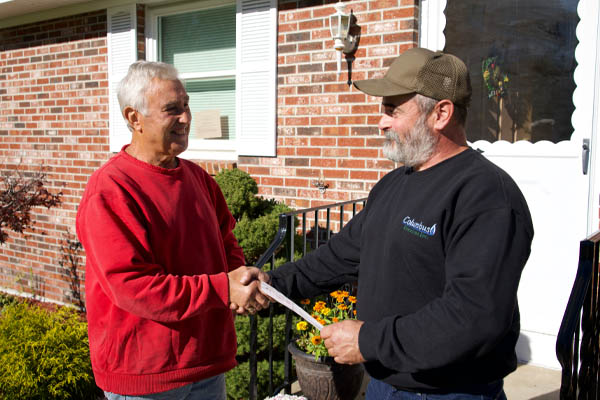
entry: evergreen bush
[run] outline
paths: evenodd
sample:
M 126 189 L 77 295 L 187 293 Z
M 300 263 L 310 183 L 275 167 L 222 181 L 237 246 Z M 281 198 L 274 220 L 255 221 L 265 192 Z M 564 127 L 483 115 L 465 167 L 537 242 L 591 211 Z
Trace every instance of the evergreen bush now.
M 258 259 L 266 250 L 275 237 L 279 227 L 279 214 L 293 210 L 282 203 L 257 196 L 258 186 L 249 174 L 238 169 L 220 171 L 215 177 L 223 193 L 229 208 L 237 223 L 233 232 L 243 250 L 248 265 L 254 265 Z M 235 322 L 238 344 L 237 356 L 238 366 L 226 374 L 228 398 L 232 400 L 247 399 L 250 379 L 249 363 L 250 341 L 250 329 L 249 318 L 244 316 L 238 316 Z M 268 392 L 269 374 L 268 349 L 268 329 L 269 319 L 262 316 L 267 314 L 262 312 L 258 317 L 257 358 L 258 362 L 257 375 L 257 386 L 258 398 L 262 398 L 272 395 Z M 275 315 L 273 323 L 273 370 L 273 380 L 275 387 L 283 383 L 284 375 L 285 335 L 285 317 L 282 307 L 275 305 Z M 284 262 L 283 258 L 279 256 L 274 265 L 279 266 Z M 301 243 L 301 238 L 296 237 L 296 247 Z
M 238 366 L 232 370 L 226 373 L 226 380 L 228 399 L 233 400 L 245 399 L 249 398 L 249 386 L 250 378 L 249 363 L 250 341 L 250 329 L 249 316 L 237 316 L 235 323 L 238 343 L 237 356 Z M 270 396 L 269 390 L 268 333 L 269 319 L 258 316 L 257 323 L 258 330 L 257 337 L 257 391 L 259 399 Z M 276 314 L 273 321 L 273 381 L 275 386 L 281 385 L 284 378 L 284 365 L 283 360 L 285 352 L 285 314 Z M 276 311 L 281 311 L 276 305 Z
M 239 221 L 245 215 L 251 218 L 255 217 L 257 212 L 260 212 L 261 199 L 255 196 L 258 192 L 258 187 L 256 181 L 247 173 L 241 170 L 236 168 L 232 169 L 225 169 L 216 174 L 215 179 L 223 193 L 229 209 L 234 218 Z
M 65 307 L 60 308 L 56 311 L 51 312 L 29 304 L 19 302 L 3 306 L 0 318 L 0 397 L 4 399 L 96 399 L 100 393 L 95 384 L 91 367 L 87 334 L 87 325 L 75 310 Z

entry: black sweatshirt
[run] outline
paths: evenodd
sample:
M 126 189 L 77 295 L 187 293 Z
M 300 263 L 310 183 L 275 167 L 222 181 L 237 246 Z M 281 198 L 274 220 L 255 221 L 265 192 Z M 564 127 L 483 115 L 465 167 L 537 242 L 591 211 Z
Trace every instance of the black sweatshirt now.
M 534 229 L 525 199 L 515 183 L 505 172 L 474 150 L 470 149 L 421 172 L 402 167 L 387 174 L 370 192 L 366 207 L 324 245 L 301 260 L 286 264 L 271 273 L 273 286 L 293 298 L 306 298 L 337 289 L 341 284 L 358 279 L 358 319 L 365 322 L 359 333 L 359 350 L 366 360 L 365 367 L 370 375 L 403 390 L 430 392 L 478 392 L 479 386 L 502 378 L 516 369 L 515 345 L 520 331 L 517 290 L 522 270 L 529 256 Z

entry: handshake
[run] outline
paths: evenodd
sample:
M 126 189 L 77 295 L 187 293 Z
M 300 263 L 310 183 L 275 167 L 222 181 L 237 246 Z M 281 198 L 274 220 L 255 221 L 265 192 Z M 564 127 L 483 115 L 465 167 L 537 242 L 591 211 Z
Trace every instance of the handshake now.
M 258 268 L 254 267 L 242 266 L 228 273 L 229 283 L 229 305 L 231 310 L 241 315 L 250 313 L 254 314 L 259 311 L 268 307 L 270 302 L 269 298 L 260 292 L 260 281 L 270 283 L 270 276 Z

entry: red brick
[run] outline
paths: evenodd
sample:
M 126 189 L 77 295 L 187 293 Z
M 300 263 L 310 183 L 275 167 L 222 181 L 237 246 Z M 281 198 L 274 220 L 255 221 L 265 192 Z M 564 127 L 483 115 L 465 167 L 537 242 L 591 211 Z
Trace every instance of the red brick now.
M 338 141 L 338 145 L 340 146 L 355 147 L 360 147 L 364 146 L 365 142 L 365 140 L 361 138 L 339 138 Z
M 332 138 L 315 137 L 310 139 L 310 145 L 313 146 L 334 146 L 336 143 L 336 139 Z
M 349 172 L 348 170 L 340 169 L 326 169 L 322 171 L 324 178 L 328 178 L 347 179 L 349 176 Z
M 342 116 L 338 118 L 338 123 L 341 125 L 347 125 L 364 124 L 366 120 L 366 116 Z
M 354 114 L 377 114 L 381 111 L 381 106 L 379 105 L 353 105 L 351 108 L 351 113 Z
M 309 30 L 318 28 L 322 28 L 324 25 L 324 20 L 322 19 L 311 19 L 313 20 L 303 21 L 299 22 L 298 26 L 299 30 Z
M 260 182 L 261 185 L 279 186 L 283 186 L 284 182 L 284 178 L 274 177 L 261 177 Z
M 369 9 L 372 10 L 385 8 L 389 8 L 398 7 L 398 0 L 374 0 L 369 2 Z
M 296 176 L 307 177 L 318 177 L 320 172 L 312 168 L 310 169 L 297 168 L 299 169 L 296 169 Z
M 343 159 L 338 161 L 338 167 L 341 168 L 345 169 L 349 168 L 360 169 L 364 169 L 365 167 L 365 160 L 345 159 Z
M 360 93 L 357 93 L 353 94 L 340 94 L 338 97 L 339 103 L 350 103 L 352 102 L 357 103 L 361 103 L 365 102 L 366 97 L 364 94 Z
M 350 149 L 350 153 L 351 157 L 370 158 L 374 158 L 378 157 L 379 153 L 379 150 L 375 148 L 376 149 L 368 148 L 363 148 L 359 149 Z
M 322 130 L 322 134 L 326 136 L 346 136 L 349 134 L 349 130 L 347 127 L 335 126 L 333 127 L 324 127 Z
M 310 121 L 311 121 L 311 125 L 333 125 L 337 124 L 336 117 L 331 116 L 333 117 L 312 117 Z
M 300 148 L 296 148 L 296 154 L 299 156 L 320 156 L 321 154 L 321 150 L 320 148 L 308 147 L 304 147 Z
M 285 186 L 287 187 L 291 186 L 298 187 L 305 187 L 309 186 L 309 181 L 306 179 L 290 178 L 286 178 L 285 181 Z
M 310 10 L 305 10 L 301 11 L 296 11 L 286 12 L 280 13 L 279 18 L 280 22 L 288 22 L 293 21 L 306 20 L 311 18 L 311 14 Z
M 345 148 L 323 148 L 322 151 L 322 155 L 325 157 L 347 157 L 349 153 L 349 149 Z
M 379 179 L 379 175 L 377 171 L 361 171 L 351 170 L 350 173 L 350 177 L 351 179 L 372 180 L 377 180 Z
M 416 10 L 412 7 L 405 8 L 399 8 L 391 10 L 383 10 L 383 20 L 390 20 L 406 18 L 412 18 L 416 17 Z
M 291 126 L 305 126 L 309 124 L 309 118 L 307 117 L 288 117 L 284 119 L 284 125 Z
M 331 159 L 313 158 L 311 161 L 310 165 L 316 167 L 320 167 L 335 168 L 336 166 L 336 161 L 335 159 Z

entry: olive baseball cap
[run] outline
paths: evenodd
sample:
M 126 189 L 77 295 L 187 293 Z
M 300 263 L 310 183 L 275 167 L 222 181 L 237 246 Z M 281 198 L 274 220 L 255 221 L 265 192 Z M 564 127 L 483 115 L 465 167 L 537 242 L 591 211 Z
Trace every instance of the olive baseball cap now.
M 438 100 L 447 99 L 458 105 L 468 106 L 471 98 L 471 87 L 469 75 L 466 65 L 456 56 L 438 51 L 434 52 L 423 48 L 413 48 L 406 51 L 396 58 L 390 66 L 384 77 L 380 79 L 372 79 L 355 81 L 353 85 L 364 93 L 374 96 L 394 96 L 413 93 L 418 93 L 424 96 Z

